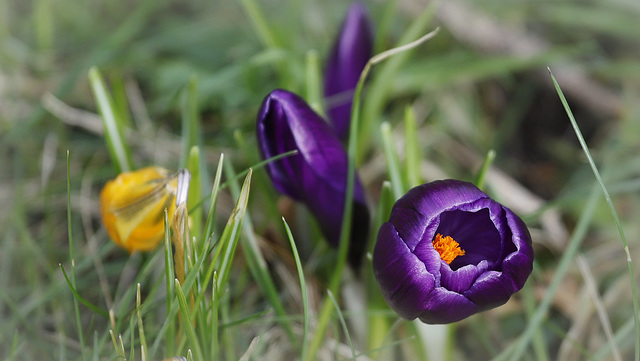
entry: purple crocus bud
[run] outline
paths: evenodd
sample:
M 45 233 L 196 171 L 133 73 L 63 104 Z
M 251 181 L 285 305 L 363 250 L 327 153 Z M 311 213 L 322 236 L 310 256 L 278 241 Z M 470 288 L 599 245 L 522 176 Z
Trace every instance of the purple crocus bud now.
M 348 139 L 353 94 L 361 73 L 372 54 L 373 42 L 373 31 L 364 5 L 360 3 L 354 3 L 350 7 L 345 19 L 340 33 L 335 42 L 325 70 L 324 87 L 325 98 L 327 99 L 327 113 L 340 139 Z
M 475 313 L 493 308 L 505 303 L 513 293 L 522 288 L 533 268 L 533 251 L 529 232 L 522 220 L 509 209 L 492 199 L 471 183 L 455 180 L 441 180 L 415 187 L 397 201 L 392 210 L 389 221 L 383 224 L 379 231 L 373 255 L 373 265 L 376 278 L 386 302 L 401 316 L 411 320 L 417 318 L 426 323 L 449 323 L 461 320 Z
M 274 90 L 264 100 L 257 118 L 257 138 L 262 157 L 266 159 L 294 150 L 299 153 L 268 163 L 266 169 L 277 190 L 305 204 L 316 218 L 324 235 L 333 247 L 337 247 L 339 241 L 345 202 L 348 161 L 346 151 L 328 123 L 315 113 L 305 101 L 295 94 L 284 90 Z M 357 268 L 366 246 L 369 223 L 369 213 L 366 203 L 364 189 L 356 175 L 354 190 L 352 227 L 349 260 L 352 265 Z

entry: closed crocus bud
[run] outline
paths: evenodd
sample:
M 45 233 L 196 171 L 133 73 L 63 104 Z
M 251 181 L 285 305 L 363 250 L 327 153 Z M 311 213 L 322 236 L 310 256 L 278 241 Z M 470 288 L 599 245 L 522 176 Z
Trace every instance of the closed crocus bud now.
M 361 73 L 372 54 L 373 42 L 373 34 L 371 25 L 364 5 L 360 3 L 354 3 L 350 8 L 343 23 L 342 28 L 334 44 L 325 70 L 324 87 L 325 98 L 327 99 L 327 113 L 340 139 L 348 139 L 353 95 Z
M 401 316 L 411 320 L 417 318 L 426 323 L 440 324 L 458 321 L 476 313 L 505 304 L 511 295 L 523 287 L 533 268 L 533 251 L 529 232 L 522 220 L 509 209 L 490 198 L 473 184 L 456 180 L 445 180 L 424 184 L 414 188 L 395 203 L 389 221 L 383 224 L 379 231 L 373 257 L 374 272 L 383 295 L 389 306 Z
M 295 94 L 284 90 L 274 90 L 265 99 L 259 111 L 257 119 L 257 132 L 258 144 L 263 158 L 267 159 L 297 149 L 297 154 L 268 163 L 266 169 L 276 189 L 280 192 L 305 204 L 314 216 L 328 242 L 334 247 L 338 246 L 344 211 L 348 165 L 347 153 L 329 125 L 301 98 Z M 357 268 L 365 250 L 369 223 L 369 214 L 362 185 L 356 175 L 354 186 L 351 238 L 349 254 L 349 262 Z
M 145 251 L 154 249 L 164 237 L 165 232 L 164 221 L 165 208 L 167 209 L 170 223 L 173 218 L 176 206 L 174 201 L 177 189 L 177 175 L 159 167 L 148 167 L 136 171 L 122 173 L 105 185 L 100 196 L 100 205 L 103 223 L 111 239 L 118 245 L 131 252 L 138 250 Z

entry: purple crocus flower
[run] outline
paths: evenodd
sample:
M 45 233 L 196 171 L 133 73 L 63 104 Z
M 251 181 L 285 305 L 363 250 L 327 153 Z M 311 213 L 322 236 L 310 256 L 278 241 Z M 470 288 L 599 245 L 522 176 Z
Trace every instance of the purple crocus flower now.
M 295 94 L 284 90 L 274 90 L 264 100 L 257 118 L 257 135 L 259 147 L 264 160 L 297 149 L 298 154 L 271 162 L 265 167 L 277 191 L 305 204 L 316 218 L 324 235 L 333 247 L 337 247 L 339 241 L 345 202 L 348 161 L 346 152 L 331 128 L 304 100 Z M 356 269 L 366 246 L 369 218 L 364 189 L 356 175 L 354 190 L 352 227 L 349 260 Z
M 354 3 L 350 7 L 343 23 L 341 31 L 335 42 L 325 70 L 324 85 L 324 92 L 327 99 L 327 110 L 328 116 L 334 127 L 339 138 L 344 140 L 348 137 L 353 94 L 361 73 L 372 54 L 373 42 L 373 31 L 364 5 L 360 3 Z
M 449 323 L 461 320 L 475 313 L 493 308 L 505 303 L 511 295 L 523 287 L 533 267 L 533 251 L 529 232 L 522 220 L 510 210 L 492 199 L 471 183 L 454 180 L 441 180 L 415 187 L 397 201 L 392 210 L 390 218 L 380 229 L 373 256 L 373 265 L 376 278 L 386 301 L 400 316 L 409 319 L 417 318 L 426 323 Z

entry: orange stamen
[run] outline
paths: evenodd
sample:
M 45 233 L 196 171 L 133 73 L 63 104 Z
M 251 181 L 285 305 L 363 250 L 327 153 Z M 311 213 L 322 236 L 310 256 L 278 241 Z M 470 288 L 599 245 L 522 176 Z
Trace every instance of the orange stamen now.
M 432 242 L 434 247 L 440 255 L 441 259 L 445 261 L 447 264 L 451 264 L 454 259 L 459 256 L 465 255 L 465 250 L 461 249 L 459 243 L 455 241 L 452 237 L 448 236 L 444 237 L 438 233 L 435 238 Z

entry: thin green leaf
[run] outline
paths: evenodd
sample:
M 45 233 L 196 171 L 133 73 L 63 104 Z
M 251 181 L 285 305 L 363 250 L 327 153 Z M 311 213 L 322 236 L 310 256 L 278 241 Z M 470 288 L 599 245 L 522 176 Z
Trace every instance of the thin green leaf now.
M 382 347 L 389 331 L 389 318 L 377 312 L 368 312 L 368 349 L 373 350 L 378 349 Z M 379 200 L 373 220 L 372 229 L 380 229 L 381 225 L 389 219 L 390 213 L 395 200 L 390 183 L 386 180 L 381 187 Z M 381 309 L 389 309 L 380 291 L 375 278 L 372 267 L 367 267 L 366 279 L 368 292 L 367 293 L 369 311 Z M 377 238 L 377 234 L 373 231 L 369 239 L 368 261 L 370 262 Z M 375 359 L 385 359 L 380 357 L 379 353 L 374 353 L 370 355 Z
M 317 51 L 313 50 L 309 50 L 306 54 L 306 95 L 305 99 L 314 111 L 323 116 L 325 115 L 324 111 L 323 92 L 323 86 L 321 80 L 321 74 L 319 58 Z
M 344 332 L 347 339 L 347 342 L 350 347 L 352 354 L 352 359 L 355 360 L 357 359 L 356 353 L 344 318 L 338 304 L 330 290 L 327 290 L 328 296 L 333 304 L 336 310 L 339 320 Z
M 283 47 L 281 43 L 274 33 L 269 25 L 269 23 L 261 10 L 254 0 L 241 0 L 242 5 L 250 19 L 256 33 L 259 37 L 265 47 L 275 49 L 281 48 Z
M 597 168 L 575 118 L 561 89 L 550 69 L 548 69 L 557 92 L 563 105 L 582 148 L 588 160 L 593 173 L 602 191 L 617 229 L 625 252 L 631 286 L 633 305 L 635 329 L 636 334 L 635 345 L 635 360 L 640 361 L 640 309 L 635 278 L 635 273 L 633 269 L 632 259 L 624 231 L 611 197 Z
M 202 235 L 203 224 L 202 217 L 202 207 L 196 206 L 201 203 L 203 197 L 202 193 L 201 160 L 199 148 L 198 146 L 193 146 L 189 152 L 189 157 L 187 163 L 187 168 L 191 175 L 187 200 L 187 207 L 189 211 L 190 227 L 190 232 L 201 244 L 205 241 Z M 196 248 L 192 250 L 191 258 L 196 254 Z M 194 243 L 191 240 L 187 240 L 188 244 Z M 202 247 L 198 247 L 197 249 L 203 249 Z
M 174 315 L 171 314 L 172 305 L 175 293 L 173 286 L 173 280 L 175 276 L 170 233 L 170 228 L 167 211 L 165 208 L 164 217 L 164 226 L 165 230 L 164 245 L 165 276 L 166 286 L 166 308 L 165 321 L 163 327 L 166 327 L 165 348 L 165 355 L 172 355 L 175 351 L 176 332 Z M 159 340 L 160 336 L 156 338 Z
M 287 315 L 274 282 L 270 274 L 257 242 L 253 229 L 250 215 L 247 213 L 243 227 L 245 236 L 242 240 L 245 252 L 246 260 L 252 275 L 256 280 L 261 290 L 272 305 L 291 341 L 294 342 L 295 338 L 290 324 L 288 320 L 285 316 Z M 227 178 L 232 179 L 236 178 L 233 168 L 230 164 L 226 164 Z M 232 194 L 239 194 L 238 185 L 234 182 L 229 182 Z
M 391 182 L 391 186 L 393 190 L 394 198 L 397 199 L 401 197 L 405 192 L 404 181 L 400 170 L 401 168 L 400 162 L 395 148 L 394 147 L 395 142 L 393 139 L 391 128 L 388 122 L 383 122 L 380 127 L 384 152 L 387 165 L 387 168 Z
M 70 280 L 68 275 L 62 264 L 58 264 L 68 285 L 75 298 L 92 311 L 97 314 L 108 319 L 110 314 L 105 310 L 93 304 L 89 301 L 82 297 L 78 292 L 74 286 L 72 280 Z
M 243 171 L 237 174 L 234 173 L 233 177 L 228 177 L 228 180 L 221 184 L 220 188 L 223 189 L 227 187 L 231 184 L 247 174 L 250 170 L 254 170 L 254 171 L 263 167 L 269 163 L 297 154 L 298 154 L 298 150 L 293 150 L 286 152 L 257 163 L 250 168 Z
M 193 147 L 201 147 L 202 144 L 201 139 L 201 130 L 198 103 L 198 83 L 196 75 L 192 75 L 186 87 L 183 91 L 181 97 L 182 123 L 182 132 L 181 136 L 182 144 L 182 151 L 180 164 L 180 168 L 188 167 L 189 161 Z
M 102 117 L 104 126 L 107 145 L 113 162 L 119 172 L 125 172 L 133 169 L 132 162 L 131 153 L 124 139 L 124 130 L 122 127 L 123 121 L 119 120 L 119 112 L 114 105 L 114 103 L 106 87 L 102 76 L 96 67 L 92 67 L 89 71 L 89 79 L 99 111 Z
M 535 355 L 535 359 L 539 361 L 549 361 L 550 359 L 548 353 L 543 331 L 539 328 L 537 328 L 533 336 L 533 350 Z M 531 284 L 529 284 L 521 290 L 521 292 L 526 313 L 528 318 L 532 317 L 535 311 L 535 296 L 532 289 Z
M 70 285 L 72 289 L 72 293 L 77 287 L 75 264 L 74 246 L 73 237 L 73 230 L 71 216 L 71 208 L 70 161 L 70 153 L 67 149 L 66 157 L 67 175 L 67 224 L 68 232 L 69 254 L 71 265 L 71 280 Z M 85 346 L 79 306 L 77 297 L 74 297 L 73 301 L 74 303 L 75 319 L 78 332 L 78 336 L 82 350 L 83 357 L 86 359 Z M 66 275 L 64 279 L 67 279 Z M 63 269 L 63 274 L 65 273 Z
M 129 320 L 130 340 L 130 355 L 129 359 L 131 360 L 135 360 L 135 339 L 134 324 L 134 319 L 132 316 Z
M 204 360 L 199 341 L 196 335 L 194 327 L 191 321 L 192 319 L 188 304 L 186 299 L 181 285 L 178 279 L 174 279 L 174 288 L 176 292 L 177 297 L 181 312 L 183 316 L 182 319 L 183 320 L 182 324 L 186 332 L 187 339 L 189 343 L 190 347 L 193 351 L 195 355 L 195 359 L 200 361 Z
M 213 361 L 218 360 L 219 348 L 218 340 L 219 336 L 219 324 L 218 319 L 220 298 L 219 296 L 219 291 L 216 286 L 218 283 L 218 279 L 217 274 L 215 271 L 210 278 L 212 282 L 211 318 L 212 316 L 211 326 L 212 330 L 211 335 L 211 341 L 210 354 L 213 358 Z
M 266 316 L 272 311 L 267 309 L 260 312 L 258 312 L 249 316 L 225 323 L 218 324 L 220 328 L 229 328 L 244 324 L 250 322 L 250 321 L 259 320 L 265 316 Z
M 117 112 L 118 116 L 115 118 L 120 122 L 119 126 L 123 129 L 131 126 L 131 120 L 129 114 L 129 105 L 128 103 L 126 89 L 122 74 L 120 71 L 115 71 L 110 73 L 110 78 L 111 87 L 113 95 L 113 102 L 114 108 Z
M 215 215 L 217 204 L 217 199 L 219 190 L 224 160 L 224 155 L 225 154 L 221 153 L 218 163 L 212 189 L 210 196 L 210 202 L 209 209 L 205 226 L 205 232 L 203 235 L 203 239 L 205 243 L 212 236 L 214 231 L 215 221 Z
M 299 278 L 302 296 L 303 308 L 303 326 L 302 349 L 301 358 L 306 360 L 307 346 L 307 340 L 310 321 L 309 304 L 306 283 L 302 266 L 292 233 L 288 224 L 284 218 L 282 218 L 292 250 Z
M 33 3 L 32 20 L 32 27 L 35 31 L 36 42 L 39 50 L 49 51 L 55 46 L 53 45 L 54 33 L 53 18 L 55 13 L 52 8 L 53 2 L 48 0 L 38 0 Z M 8 20 L 7 16 L 3 16 L 4 21 Z M 7 9 L 1 9 L 5 11 Z
M 405 155 L 405 175 L 406 185 L 405 189 L 409 189 L 418 185 L 422 184 L 420 172 L 420 155 L 421 153 L 418 138 L 418 133 L 417 122 L 412 107 L 408 106 L 405 108 L 404 119 L 404 133 Z
M 552 301 L 556 294 L 574 259 L 585 236 L 592 219 L 597 203 L 599 193 L 596 185 L 593 189 L 588 199 L 583 211 L 564 251 L 549 286 L 546 290 L 544 297 L 536 309 L 535 313 L 529 318 L 525 329 L 515 343 L 505 349 L 503 352 L 493 359 L 494 361 L 505 360 L 509 358 L 514 361 L 521 360 L 523 354 L 536 331 L 541 325 L 547 315 Z
M 492 149 L 488 151 L 486 156 L 476 176 L 474 183 L 478 188 L 483 189 L 487 173 L 490 167 L 494 160 L 496 155 L 495 151 Z
M 269 22 L 255 0 L 241 0 L 240 2 L 249 18 L 256 34 L 259 38 L 265 48 L 275 51 L 279 53 L 286 48 L 286 41 L 276 36 L 276 33 L 271 26 L 274 22 Z M 291 80 L 290 65 L 289 61 L 290 57 L 285 55 L 277 58 L 277 66 L 279 73 L 279 78 L 284 88 L 290 88 Z
M 142 319 L 141 308 L 142 303 L 141 298 L 140 283 L 138 283 L 136 290 L 136 313 L 138 325 L 138 332 L 140 340 L 142 360 L 146 360 L 148 358 L 147 351 L 148 351 L 145 333 Z
M 250 169 L 244 182 L 236 204 L 221 235 L 220 244 L 224 246 L 224 252 L 220 261 L 218 271 L 219 276 L 217 288 L 220 290 L 224 290 L 230 273 L 231 261 L 235 252 L 239 239 L 242 222 L 244 218 L 248 203 L 252 170 Z

